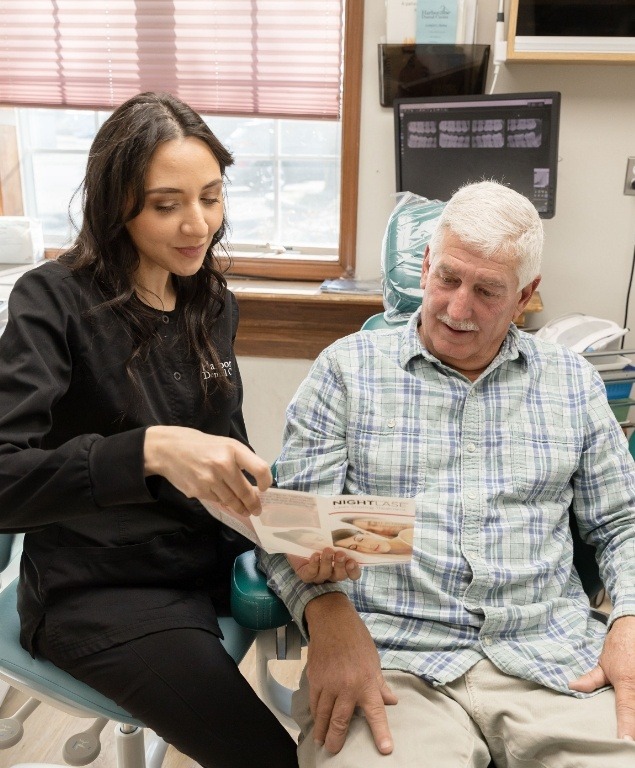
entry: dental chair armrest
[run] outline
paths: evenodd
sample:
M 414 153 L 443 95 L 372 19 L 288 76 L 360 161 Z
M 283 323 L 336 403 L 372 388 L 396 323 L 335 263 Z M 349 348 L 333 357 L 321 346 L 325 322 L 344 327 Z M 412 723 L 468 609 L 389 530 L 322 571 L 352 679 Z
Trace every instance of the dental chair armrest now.
M 291 622 L 290 614 L 282 601 L 268 588 L 266 576 L 257 568 L 255 554 L 252 550 L 241 554 L 235 560 L 232 573 L 231 592 L 231 604 L 232 616 L 238 624 L 253 630 L 271 629 L 283 626 Z

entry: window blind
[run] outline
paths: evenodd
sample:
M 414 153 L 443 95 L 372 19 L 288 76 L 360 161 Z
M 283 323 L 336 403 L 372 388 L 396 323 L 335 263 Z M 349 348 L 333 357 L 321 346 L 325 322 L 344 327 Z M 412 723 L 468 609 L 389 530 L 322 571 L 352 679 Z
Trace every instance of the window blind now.
M 0 5 L 0 102 L 4 105 L 103 109 L 110 110 L 138 92 L 149 90 L 169 91 L 203 113 L 278 117 L 339 118 L 341 108 L 343 0 L 27 0 L 1 0 Z

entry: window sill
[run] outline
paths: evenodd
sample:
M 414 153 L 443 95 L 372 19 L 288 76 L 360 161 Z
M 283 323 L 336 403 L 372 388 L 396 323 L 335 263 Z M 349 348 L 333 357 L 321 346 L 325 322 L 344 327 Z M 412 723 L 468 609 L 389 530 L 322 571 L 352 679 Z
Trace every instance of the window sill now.
M 276 280 L 297 281 L 321 281 L 328 278 L 336 278 L 353 269 L 348 263 L 341 264 L 338 255 L 318 253 L 318 249 L 313 249 L 311 253 L 298 254 L 291 252 L 275 255 L 264 253 L 233 252 L 231 263 L 221 257 L 221 264 L 228 278 L 259 278 L 266 281 L 269 276 L 274 276 Z
M 238 300 L 240 311 L 240 322 L 235 347 L 237 355 L 279 358 L 296 358 L 313 359 L 327 346 L 339 338 L 359 330 L 364 321 L 372 315 L 383 311 L 383 301 L 381 295 L 355 294 L 329 294 L 320 292 L 320 283 L 295 282 L 263 280 L 242 280 L 230 277 L 227 284 Z

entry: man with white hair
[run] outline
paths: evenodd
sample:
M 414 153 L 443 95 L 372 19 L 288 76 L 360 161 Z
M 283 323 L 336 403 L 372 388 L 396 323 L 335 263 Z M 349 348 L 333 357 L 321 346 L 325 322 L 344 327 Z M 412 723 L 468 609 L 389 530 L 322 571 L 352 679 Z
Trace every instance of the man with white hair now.
M 288 408 L 284 447 L 278 463 L 279 486 L 324 494 L 361 493 L 415 498 L 417 512 L 411 563 L 350 570 L 326 557 L 290 565 L 282 555 L 261 555 L 261 565 L 309 639 L 307 668 L 294 702 L 294 714 L 302 730 L 298 754 L 301 766 L 430 766 L 434 768 L 484 768 L 493 757 L 497 766 L 535 768 L 633 768 L 635 755 L 635 466 L 596 369 L 574 352 L 523 333 L 512 324 L 538 287 L 543 238 L 542 223 L 529 200 L 498 183 L 483 182 L 462 187 L 447 204 L 426 252 L 422 272 L 423 303 L 405 328 L 358 332 L 331 345 L 319 357 Z M 608 630 L 589 615 L 589 603 L 572 563 L 571 510 L 583 536 L 596 547 L 603 581 L 613 605 Z

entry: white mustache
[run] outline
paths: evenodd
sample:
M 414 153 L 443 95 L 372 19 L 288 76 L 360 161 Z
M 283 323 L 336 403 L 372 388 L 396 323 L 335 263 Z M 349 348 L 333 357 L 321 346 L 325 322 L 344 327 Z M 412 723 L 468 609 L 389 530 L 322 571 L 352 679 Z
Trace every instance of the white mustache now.
M 455 322 L 446 314 L 439 314 L 436 319 L 445 324 L 454 330 L 463 331 L 479 331 L 480 327 L 471 321 L 467 320 Z

